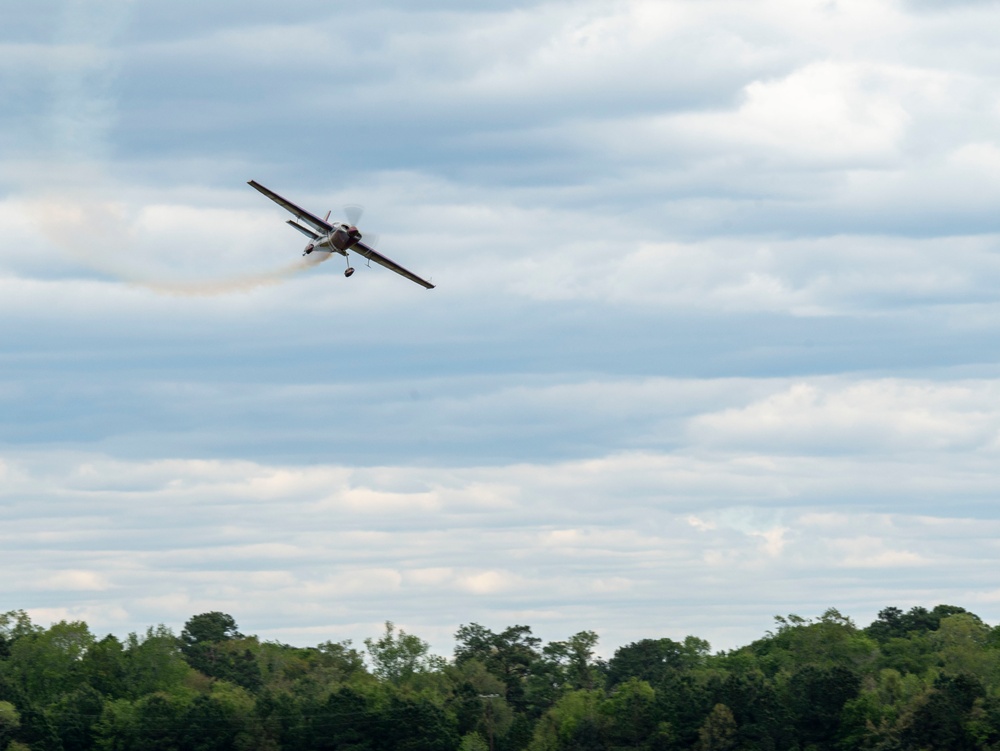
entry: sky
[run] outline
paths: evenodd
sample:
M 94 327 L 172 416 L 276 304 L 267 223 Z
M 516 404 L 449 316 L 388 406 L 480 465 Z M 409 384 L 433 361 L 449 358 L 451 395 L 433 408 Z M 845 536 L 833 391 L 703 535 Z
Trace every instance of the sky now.
M 215 610 L 231 613 L 244 633 L 298 645 L 377 636 L 388 619 L 448 656 L 459 624 L 528 625 L 546 642 L 594 629 L 602 655 L 637 639 L 696 635 L 725 650 L 763 636 L 779 613 L 815 617 L 831 606 L 865 626 L 886 606 L 962 605 L 995 625 L 1000 615 L 1000 70 L 1000 3 L 952 0 L 505 0 L 342 1 L 39 0 L 8 5 L 0 32 L 0 440 L 0 612 L 23 607 L 39 623 L 83 618 L 95 633 L 125 634 Z M 245 184 L 253 178 L 319 215 L 364 205 L 361 230 L 383 253 L 438 285 L 429 291 L 359 258 L 348 280 L 343 257 L 301 258 L 305 238 L 283 224 L 289 215 Z

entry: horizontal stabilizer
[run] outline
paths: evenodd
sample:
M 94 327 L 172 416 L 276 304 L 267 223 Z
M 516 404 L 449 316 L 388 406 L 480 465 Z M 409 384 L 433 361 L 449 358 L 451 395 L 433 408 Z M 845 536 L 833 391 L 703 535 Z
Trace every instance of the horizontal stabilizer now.
M 308 237 L 313 240 L 319 239 L 319 235 L 318 235 L 307 228 L 302 226 L 293 220 L 287 220 L 287 224 L 288 224 L 301 232 Z

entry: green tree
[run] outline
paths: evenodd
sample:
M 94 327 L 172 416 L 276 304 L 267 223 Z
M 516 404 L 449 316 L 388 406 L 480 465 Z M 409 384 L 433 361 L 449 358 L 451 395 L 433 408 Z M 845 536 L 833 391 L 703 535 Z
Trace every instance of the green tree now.
M 104 697 L 90 685 L 83 685 L 69 694 L 63 695 L 58 702 L 48 708 L 48 714 L 52 721 L 60 738 L 64 751 L 89 751 L 94 745 L 96 738 L 96 725 L 103 712 Z
M 392 694 L 385 712 L 377 724 L 381 730 L 379 738 L 373 749 L 392 749 L 396 751 L 453 751 L 460 743 L 454 719 L 448 716 L 441 708 L 425 697 L 400 697 Z
M 241 732 L 246 716 L 235 712 L 223 702 L 211 696 L 197 696 L 186 709 L 180 731 L 179 746 L 184 751 L 228 751 L 235 748 L 237 736 Z
M 790 722 L 786 698 L 780 695 L 776 679 L 766 677 L 761 671 L 752 668 L 745 671 L 735 671 L 727 674 L 713 675 L 707 682 L 711 701 L 706 708 L 705 715 L 710 713 L 710 707 L 721 704 L 731 711 L 738 725 L 740 743 L 749 748 L 768 747 L 768 743 L 776 743 L 780 746 L 792 744 Z
M 841 747 L 845 749 L 893 749 L 899 747 L 902 730 L 912 719 L 913 709 L 925 700 L 929 689 L 921 678 L 914 674 L 903 674 L 893 669 L 882 669 L 878 673 L 867 676 L 857 697 L 846 702 L 841 715 Z
M 379 723 L 381 712 L 373 696 L 346 685 L 330 695 L 319 712 L 309 713 L 309 726 L 304 745 L 299 747 L 321 751 L 346 749 L 352 751 L 376 751 L 382 748 L 379 744 L 381 734 Z
M 12 703 L 5 701 L 0 701 L 0 749 L 5 749 L 8 743 L 12 741 L 15 733 L 20 726 L 20 714 Z
M 769 634 L 767 638 L 756 642 L 748 648 L 757 655 L 769 675 L 783 669 L 791 672 L 807 663 L 826 668 L 838 665 L 857 668 L 873 663 L 878 657 L 878 643 L 864 631 L 857 629 L 852 621 L 834 608 L 830 608 L 814 621 L 794 615 L 776 618 L 778 625 L 777 633 Z
M 181 634 L 181 640 L 187 648 L 198 644 L 219 642 L 242 637 L 232 616 L 218 611 L 214 611 L 193 616 L 186 622 Z
M 393 684 L 399 684 L 416 675 L 441 669 L 445 664 L 443 659 L 429 653 L 429 644 L 418 637 L 407 633 L 401 629 L 397 632 L 393 622 L 386 621 L 384 634 L 377 641 L 370 638 L 365 639 L 365 644 L 373 664 L 373 671 L 376 676 Z
M 704 683 L 685 673 L 669 673 L 657 684 L 653 686 L 656 692 L 656 716 L 659 721 L 668 723 L 674 738 L 681 748 L 689 748 L 698 742 L 698 730 L 716 702 L 710 687 Z
M 0 614 L 0 660 L 9 657 L 11 645 L 19 638 L 40 632 L 42 629 L 32 624 L 30 618 L 24 610 L 12 610 Z
M 187 718 L 187 706 L 178 698 L 156 693 L 144 698 L 136 703 L 135 736 L 128 751 L 180 751 Z
M 272 747 L 289 751 L 300 749 L 314 749 L 319 747 L 309 744 L 314 730 L 306 718 L 310 715 L 314 717 L 321 711 L 318 703 L 313 696 L 298 697 L 284 692 L 274 692 L 266 689 L 255 699 L 254 716 L 260 724 L 262 739 L 267 740 L 260 745 L 268 748 Z
M 879 613 L 881 621 L 882 613 L 892 610 L 894 628 L 890 636 L 903 636 L 915 632 L 919 634 L 936 631 L 943 619 L 954 615 L 963 614 L 969 615 L 976 620 L 980 620 L 979 617 L 958 606 L 940 604 L 929 610 L 921 606 L 915 606 L 905 613 L 900 612 L 898 608 L 889 608 Z
M 49 716 L 38 705 L 30 704 L 20 707 L 20 727 L 16 733 L 17 741 L 25 743 L 34 751 L 63 751 L 62 743 L 55 725 Z
M 490 751 L 489 745 L 482 735 L 474 731 L 462 736 L 458 751 Z
M 592 631 L 583 631 L 574 635 L 567 640 L 550 642 L 542 649 L 543 659 L 549 666 L 549 675 L 569 689 L 594 689 L 603 684 L 600 664 L 594 660 L 594 649 L 598 641 L 598 635 Z
M 340 680 L 345 680 L 357 675 L 366 673 L 363 653 L 351 646 L 351 639 L 338 642 L 327 641 L 318 645 L 316 649 L 321 657 L 319 661 L 322 666 L 332 669 Z
M 699 739 L 697 747 L 699 751 L 729 751 L 736 747 L 737 725 L 732 712 L 726 705 L 721 703 L 715 705 L 699 730 Z
M 1000 748 L 1000 699 L 994 697 L 976 698 L 969 713 L 966 725 L 966 729 L 973 741 L 976 748 L 991 751 L 995 751 Z
M 940 676 L 935 681 L 933 687 L 914 708 L 911 716 L 907 718 L 901 732 L 901 737 L 905 746 L 926 751 L 972 751 L 976 745 L 968 724 L 976 700 L 984 697 L 985 692 L 981 684 L 972 676 Z
M 531 635 L 530 626 L 514 625 L 496 633 L 476 623 L 461 626 L 455 634 L 456 644 L 454 652 L 455 663 L 460 665 L 469 660 L 476 660 L 485 666 L 487 670 L 501 680 L 507 688 L 505 694 L 508 702 L 520 712 L 526 708 L 525 685 L 540 657 L 538 650 L 541 640 Z
M 579 690 L 565 694 L 541 717 L 536 726 L 528 751 L 566 751 L 581 749 L 601 748 L 607 743 L 607 716 L 602 710 L 603 691 Z
M 128 695 L 129 690 L 127 681 L 128 669 L 125 648 L 121 641 L 111 634 L 91 644 L 82 659 L 81 669 L 87 683 L 102 695 L 111 698 L 122 698 Z
M 1000 673 L 1000 653 L 995 649 L 989 648 L 990 628 L 974 615 L 966 613 L 959 613 L 942 618 L 936 631 L 931 634 L 929 639 L 938 656 L 938 662 L 947 673 L 954 675 L 963 674 L 974 675 L 982 682 L 991 684 L 996 682 Z
M 643 639 L 617 649 L 607 665 L 607 684 L 610 689 L 618 684 L 631 678 L 635 678 L 646 681 L 654 685 L 661 681 L 667 671 L 680 669 L 683 664 L 683 645 L 668 638 Z
M 928 610 L 921 606 L 915 606 L 905 613 L 902 617 L 902 624 L 903 628 L 906 633 L 915 632 L 921 633 L 936 630 L 939 620 Z
M 878 612 L 877 619 L 864 630 L 879 643 L 884 643 L 893 638 L 900 638 L 905 637 L 906 633 L 903 617 L 903 612 L 899 607 L 889 606 Z
M 606 717 L 607 736 L 610 744 L 615 747 L 639 748 L 645 745 L 658 729 L 656 713 L 656 693 L 649 683 L 635 678 L 631 678 L 618 686 L 611 696 L 602 702 L 601 709 Z
M 8 680 L 22 692 L 28 701 L 44 705 L 51 703 L 63 694 L 73 692 L 83 681 L 82 659 L 94 640 L 85 623 L 61 621 L 44 630 L 32 630 L 17 637 L 9 644 L 9 657 L 0 663 L 0 669 Z
M 370 677 L 365 668 L 363 653 L 350 646 L 350 641 L 322 643 L 316 647 L 300 648 L 274 642 L 257 643 L 252 640 L 245 639 L 232 642 L 253 650 L 260 673 L 261 686 L 273 691 L 292 692 L 301 697 L 310 696 L 321 701 L 328 695 L 330 690 L 348 681 L 362 681 Z M 252 685 L 245 687 L 255 690 Z
M 452 666 L 448 672 L 454 686 L 453 707 L 458 723 L 458 732 L 464 735 L 478 732 L 482 737 L 491 740 L 490 746 L 495 748 L 497 740 L 506 736 L 514 720 L 514 713 L 504 695 L 506 687 L 502 681 L 488 671 L 478 660 L 470 659 L 459 665 Z
M 140 636 L 135 633 L 130 633 L 124 645 L 125 653 L 125 684 L 128 698 L 136 699 L 157 692 L 176 693 L 192 673 L 192 669 L 184 659 L 181 653 L 178 640 L 167 627 L 161 625 L 155 628 L 148 628 L 144 635 Z
M 257 691 L 263 684 L 263 676 L 257 660 L 257 653 L 259 646 L 255 638 L 251 637 L 216 644 L 207 648 L 206 653 L 213 657 L 204 663 L 205 668 L 202 672 L 213 677 L 235 684 L 251 691 Z
M 797 735 L 803 747 L 814 746 L 818 749 L 832 748 L 841 735 L 840 721 L 845 704 L 858 696 L 861 681 L 857 674 L 845 667 L 820 668 L 807 664 L 794 674 L 788 684 L 788 705 L 792 713 Z
M 247 638 L 240 633 L 233 617 L 222 612 L 215 611 L 194 616 L 187 621 L 181 635 L 181 649 L 189 665 L 205 675 L 234 683 L 252 690 L 259 689 L 263 682 L 261 671 L 255 653 L 259 645 L 255 637 Z
M 492 751 L 496 748 L 496 740 L 505 738 L 513 722 L 513 711 L 500 693 L 490 693 L 488 694 L 478 694 L 476 698 L 481 702 L 481 712 L 477 726 L 480 730 L 484 737 L 488 739 L 488 748 Z
M 105 702 L 102 714 L 94 727 L 95 739 L 95 747 L 100 751 L 130 751 L 137 746 L 139 734 L 139 725 L 138 712 L 134 703 L 126 698 Z

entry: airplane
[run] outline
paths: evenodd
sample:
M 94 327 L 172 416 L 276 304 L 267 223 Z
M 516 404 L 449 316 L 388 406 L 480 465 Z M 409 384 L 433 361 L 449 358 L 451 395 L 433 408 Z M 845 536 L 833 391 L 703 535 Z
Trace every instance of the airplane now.
M 287 219 L 287 223 L 308 237 L 309 241 L 302 254 L 307 255 L 316 250 L 343 254 L 348 264 L 344 274 L 349 278 L 354 272 L 348 256 L 348 251 L 352 251 L 365 258 L 387 268 L 428 289 L 433 289 L 434 285 L 409 271 L 361 241 L 362 235 L 354 224 L 338 223 L 329 223 L 330 211 L 323 220 L 308 212 L 257 182 L 251 179 L 248 184 L 294 215 L 296 219 L 306 223 L 308 227 L 303 226 L 296 221 Z

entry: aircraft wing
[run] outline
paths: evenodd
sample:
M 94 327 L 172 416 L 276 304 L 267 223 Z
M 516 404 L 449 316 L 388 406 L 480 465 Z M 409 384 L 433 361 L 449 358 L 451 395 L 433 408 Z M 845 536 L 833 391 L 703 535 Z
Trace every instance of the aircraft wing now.
M 253 180 L 249 180 L 248 184 L 294 215 L 298 219 L 313 227 L 317 232 L 324 235 L 333 230 L 333 226 L 323 220 L 308 212 L 262 185 Z
M 350 250 L 365 258 L 393 271 L 428 289 L 434 289 L 434 285 L 411 272 L 362 242 L 357 242 Z

